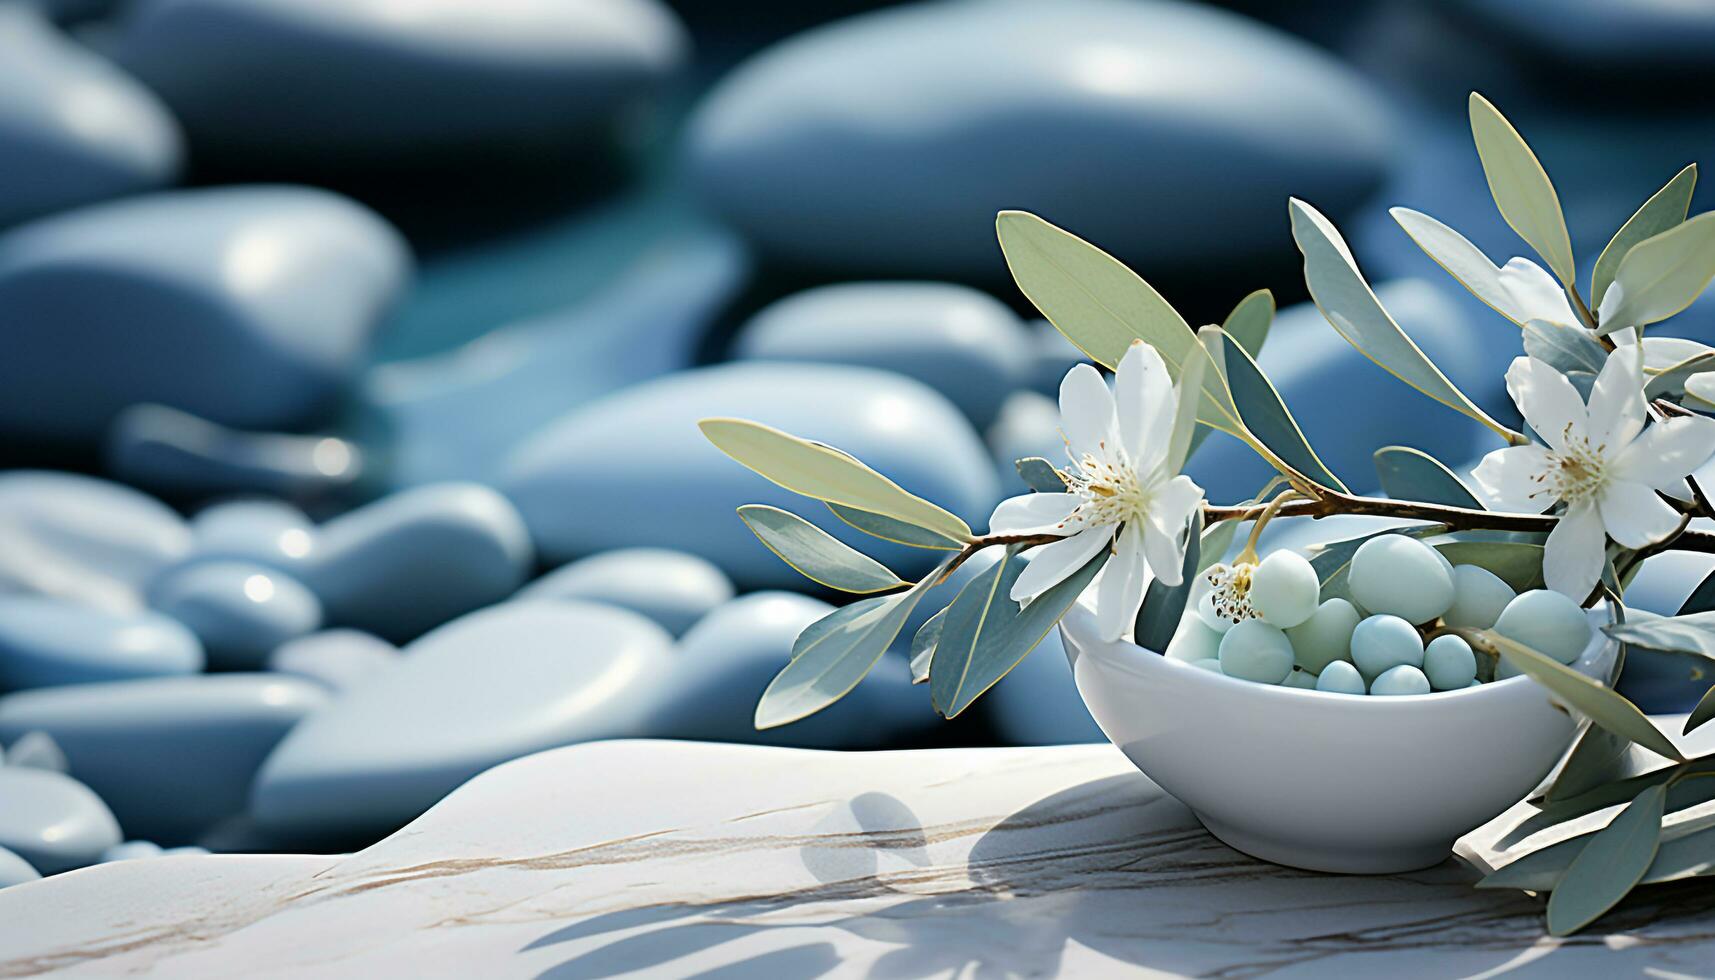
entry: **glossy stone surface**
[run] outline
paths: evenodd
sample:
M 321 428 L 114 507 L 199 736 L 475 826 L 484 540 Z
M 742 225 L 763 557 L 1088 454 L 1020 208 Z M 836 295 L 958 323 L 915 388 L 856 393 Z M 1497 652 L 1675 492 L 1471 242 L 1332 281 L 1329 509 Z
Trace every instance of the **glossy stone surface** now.
M 40 873 L 26 861 L 7 848 L 0 847 L 0 888 L 35 880 L 41 877 Z
M 228 674 L 224 675 L 125 681 L 16 693 L 0 699 L 0 741 L 36 730 L 48 732 L 65 751 L 73 775 L 99 792 L 131 836 L 165 844 L 187 842 L 218 821 L 243 810 L 252 777 L 268 752 L 288 730 L 328 701 L 321 687 L 299 679 L 270 674 Z
M 365 473 L 365 457 L 360 447 L 337 437 L 265 432 L 245 432 L 221 426 L 177 409 L 152 404 L 129 407 L 117 416 L 105 444 L 108 469 L 133 484 L 183 496 L 201 497 L 238 493 L 278 495 L 300 500 L 327 499 L 350 493 Z
M 687 41 L 672 14 L 653 0 L 495 0 L 474 6 L 450 0 L 416 0 L 404 6 L 379 0 L 178 0 L 139 8 L 127 21 L 121 42 L 121 60 L 161 95 L 183 120 L 197 149 L 218 157 L 251 154 L 290 160 L 341 160 L 357 166 L 407 161 L 416 155 L 565 142 L 599 129 L 653 91 L 684 57 Z
M 272 671 L 304 678 L 337 693 L 345 691 L 397 663 L 399 651 L 386 641 L 357 630 L 335 629 L 311 634 L 280 644 L 268 657 L 267 668 Z
M 606 603 L 635 611 L 655 621 L 675 636 L 682 635 L 706 614 L 734 597 L 733 583 L 715 564 L 695 555 L 664 548 L 620 548 L 575 561 L 536 580 L 517 592 L 516 600 L 581 600 Z
M 992 423 L 1008 393 L 1026 382 L 1033 363 L 1030 339 L 1015 313 L 991 295 L 961 285 L 928 282 L 858 282 L 825 286 L 787 296 L 758 312 L 741 329 L 731 352 L 736 359 L 826 362 L 889 370 L 919 380 L 953 401 L 979 429 Z
M 0 431 L 43 440 L 88 443 L 98 438 L 121 409 L 138 402 L 157 402 L 238 428 L 275 429 L 306 423 L 327 412 L 352 381 L 374 325 L 409 277 L 410 258 L 398 233 L 367 208 L 327 191 L 287 186 L 230 186 L 150 195 L 85 208 L 23 225 L 0 239 L 0 338 L 13 354 L 0 362 Z
M 59 596 L 109 611 L 124 612 L 142 609 L 141 587 L 159 570 L 187 554 L 193 539 L 183 520 L 159 501 L 117 483 L 70 473 L 15 470 L 0 473 L 0 590 Z
M 123 73 L 52 28 L 27 4 L 0 4 L 0 120 L 0 226 L 48 212 L 168 184 L 178 176 L 183 150 L 179 127 L 154 95 Z
M 70 769 L 69 762 L 63 750 L 50 734 L 41 730 L 35 730 L 24 733 L 6 748 L 4 763 L 11 766 L 40 769 L 69 774 Z
M 366 374 L 360 391 L 378 441 L 389 447 L 389 478 L 396 487 L 448 480 L 490 481 L 509 452 L 567 411 L 632 384 L 693 365 L 700 339 L 747 281 L 751 264 L 739 243 L 729 234 L 700 230 L 663 242 L 626 269 L 615 282 L 575 306 L 496 327 L 470 343 L 444 353 L 379 365 Z
M 1037 457 L 1047 459 L 1051 465 L 1064 465 L 1068 453 L 1061 429 L 1059 409 L 1055 399 L 1032 390 L 1021 390 L 1013 393 L 1002 403 L 998 417 L 985 433 L 1003 489 L 1009 496 L 1025 493 L 1031 489 L 1018 473 L 1016 464 L 1019 459 Z
M 991 229 L 996 211 L 1014 207 L 1046 216 L 1143 269 L 1181 271 L 1255 256 L 1264 243 L 1236 230 L 1278 223 L 1285 197 L 1293 192 L 1338 215 L 1375 189 L 1389 158 L 1387 118 L 1364 82 L 1318 50 L 1290 36 L 1210 8 L 1169 2 L 956 0 L 880 11 L 802 33 L 761 52 L 722 80 L 699 108 L 688 135 L 692 174 L 709 205 L 768 252 L 788 260 L 844 271 L 888 270 L 914 276 L 995 280 L 1004 276 Z
M 1283 971 L 1320 976 L 1367 976 L 1382 967 L 1430 976 L 1471 976 L 1501 968 L 1583 980 L 1625 975 L 1694 973 L 1715 954 L 1706 926 L 1707 896 L 1695 888 L 1649 889 L 1570 943 L 1544 938 L 1541 904 L 1508 891 L 1472 889 L 1479 872 L 1450 861 L 1410 874 L 1367 877 L 1290 873 L 1231 851 L 1109 746 L 820 754 L 764 747 L 634 742 L 590 744 L 536 756 L 481 775 L 404 832 L 354 854 L 191 857 L 120 863 L 0 893 L 0 918 L 19 934 L 0 954 L 0 971 L 53 968 L 109 975 L 234 976 L 267 964 L 283 973 L 318 971 L 357 976 L 703 974 L 768 977 L 933 975 L 957 969 L 1036 976 L 1240 976 Z M 1466 839 L 1460 850 L 1483 871 L 1509 859 L 1491 843 L 1523 815 L 1516 811 Z M 901 879 L 938 882 L 933 891 L 898 887 Z
M 196 673 L 205 666 L 204 650 L 196 635 L 175 619 L 153 612 L 113 613 L 91 608 L 69 600 L 43 597 L 0 595 L 0 691 Z
M 82 783 L 61 773 L 31 768 L 7 767 L 0 767 L 0 846 L 22 857 L 43 874 L 52 874 L 93 863 L 102 852 L 121 841 L 120 827 L 103 800 Z
M 510 596 L 524 580 L 534 562 L 532 542 L 516 507 L 495 491 L 479 484 L 445 483 L 405 490 L 330 520 L 316 532 L 312 558 L 301 571 L 300 579 L 320 598 L 328 624 L 362 629 L 393 641 L 408 640 L 459 615 Z
M 793 642 L 804 628 L 834 610 L 828 603 L 793 593 L 764 591 L 749 594 L 717 608 L 685 634 L 673 651 L 673 666 L 656 680 L 657 689 L 647 695 L 652 707 L 641 729 L 654 737 L 844 749 L 877 748 L 937 723 L 923 696 L 925 691 L 910 684 L 908 667 L 899 657 L 885 657 L 844 699 L 806 719 L 760 732 L 753 727 L 756 704 L 763 690 L 791 657 Z
M 197 512 L 190 521 L 194 544 L 191 560 L 222 560 L 248 562 L 272 566 L 293 573 L 307 564 L 315 542 L 315 525 L 303 511 L 283 501 L 257 498 L 231 500 L 213 504 Z
M 201 641 L 211 668 L 227 670 L 260 670 L 271 652 L 282 643 L 317 630 L 322 622 L 322 607 L 317 597 L 289 574 L 257 564 L 234 561 L 195 562 L 169 571 L 150 584 L 147 595 L 152 608 L 188 626 Z
M 590 739 L 623 737 L 637 732 L 659 681 L 671 673 L 671 638 L 655 624 L 626 610 L 591 603 L 508 603 L 458 619 L 407 647 L 397 665 L 360 685 L 295 728 L 270 756 L 255 780 L 250 811 L 264 829 L 301 835 L 385 833 L 413 818 L 465 780 L 488 767 L 541 749 Z
M 751 363 L 698 369 L 636 386 L 566 416 L 515 451 L 502 472 L 499 487 L 518 506 L 545 561 L 558 562 L 618 546 L 676 547 L 714 561 L 742 587 L 802 587 L 802 579 L 758 542 L 733 512 L 740 504 L 761 503 L 794 510 L 867 549 L 901 574 L 926 571 L 932 556 L 924 550 L 888 547 L 840 524 L 818 504 L 777 487 L 729 459 L 705 440 L 695 422 L 707 416 L 741 416 L 833 445 L 861 459 L 896 482 L 977 524 L 986 519 L 999 492 L 985 449 L 960 413 L 942 397 L 910 379 L 868 369 L 824 365 Z M 612 467 L 625 459 L 635 461 L 635 476 L 616 481 Z

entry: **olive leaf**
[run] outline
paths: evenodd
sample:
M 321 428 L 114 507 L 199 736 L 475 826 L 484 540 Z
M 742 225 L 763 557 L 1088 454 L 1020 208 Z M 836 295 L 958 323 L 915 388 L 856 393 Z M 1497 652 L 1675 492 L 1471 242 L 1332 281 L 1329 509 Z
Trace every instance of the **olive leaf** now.
M 1015 460 L 1015 468 L 1021 478 L 1031 490 L 1042 493 L 1065 492 L 1066 483 L 1057 470 L 1043 457 L 1029 457 Z
M 1687 734 L 1706 723 L 1715 718 L 1715 685 L 1712 685 L 1700 699 L 1689 714 L 1682 730 L 1682 734 Z
M 1435 549 L 1453 565 L 1474 565 L 1489 571 L 1505 582 L 1517 593 L 1543 588 L 1543 565 L 1545 550 L 1543 545 L 1531 542 L 1504 540 L 1450 540 L 1429 542 Z
M 1620 290 L 1620 298 L 1598 326 L 1598 332 L 1604 334 L 1626 327 L 1640 327 L 1671 317 L 1689 306 L 1715 278 L 1715 212 L 1706 212 L 1632 246 L 1620 263 L 1609 291 Z
M 1698 173 L 1698 166 L 1694 163 L 1685 167 L 1641 206 L 1616 233 L 1597 259 L 1591 277 L 1591 303 L 1599 306 L 1624 256 L 1636 244 L 1679 225 L 1687 218 Z
M 1546 829 L 1624 803 L 1648 786 L 1672 783 L 1667 808 L 1670 812 L 1704 802 L 1715 797 L 1715 757 L 1704 757 L 1685 763 L 1667 766 L 1635 776 L 1607 783 L 1575 796 L 1551 802 L 1515 826 L 1497 842 L 1496 846 L 1505 849 Z
M 1247 351 L 1219 327 L 1204 327 L 1200 333 L 1215 340 L 1217 344 L 1214 348 L 1220 355 L 1217 362 L 1225 365 L 1229 389 L 1244 426 L 1254 437 L 1297 472 L 1324 487 L 1342 492 L 1348 492 L 1346 487 L 1321 460 L 1309 443 L 1281 396 Z
M 1584 374 L 1593 379 L 1606 362 L 1607 353 L 1592 333 L 1584 328 L 1541 320 L 1530 320 L 1523 327 L 1523 344 L 1526 355 L 1549 364 L 1563 374 Z
M 918 630 L 914 636 L 909 652 L 909 661 L 913 684 L 923 684 L 929 681 L 932 659 L 944 625 L 947 609 L 943 608 L 930 617 Z
M 829 509 L 841 522 L 879 539 L 911 547 L 929 550 L 960 550 L 962 542 L 911 524 L 881 515 L 831 502 L 823 501 Z
M 1634 704 L 1613 690 L 1523 644 L 1492 631 L 1481 634 L 1503 659 L 1547 689 L 1567 705 L 1588 717 L 1594 723 L 1670 759 L 1684 761 L 1683 755 L 1648 719 Z
M 1578 931 L 1611 909 L 1645 876 L 1659 850 L 1666 793 L 1665 787 L 1657 785 L 1644 789 L 1607 826 L 1592 836 L 1567 869 L 1551 896 L 1546 910 L 1550 933 L 1564 937 Z
M 1456 231 L 1428 215 L 1405 207 L 1393 207 L 1389 213 L 1415 243 L 1435 262 L 1482 302 L 1516 324 L 1523 325 L 1529 316 L 1505 285 L 1502 272 L 1483 252 Z
M 1694 654 L 1701 657 L 1715 659 L 1715 611 L 1636 620 L 1607 626 L 1603 629 L 1609 636 L 1624 643 L 1653 650 Z
M 1331 222 L 1306 203 L 1295 198 L 1290 201 L 1292 232 L 1304 259 L 1305 278 L 1314 302 L 1334 329 L 1364 355 L 1401 380 L 1431 398 L 1478 421 L 1512 442 L 1517 435 L 1482 411 L 1442 373 L 1391 318 L 1360 273 L 1349 249 Z
M 1546 802 L 1552 803 L 1578 796 L 1614 779 L 1621 774 L 1625 761 L 1630 755 L 1630 740 L 1594 724 L 1586 725 L 1545 796 Z
M 856 594 L 872 593 L 903 587 L 908 584 L 882 564 L 848 546 L 797 515 L 775 507 L 754 504 L 738 507 L 739 516 L 766 547 L 790 566 L 811 580 L 830 588 Z
M 1253 358 L 1259 357 L 1271 326 L 1276 310 L 1276 304 L 1272 292 L 1266 288 L 1256 290 L 1242 299 L 1228 315 L 1221 325 L 1222 330 L 1236 341 Z
M 842 451 L 752 421 L 730 418 L 705 418 L 698 423 L 702 432 L 718 449 L 770 481 L 802 495 L 886 516 L 965 543 L 972 539 L 971 529 L 956 515 L 901 488 L 891 480 Z
M 1391 498 L 1439 504 L 1477 510 L 1487 509 L 1450 469 L 1428 454 L 1410 447 L 1390 446 L 1378 450 L 1372 455 L 1382 490 Z
M 1220 544 L 1221 524 L 1204 533 L 1200 511 L 1193 519 L 1189 531 L 1179 586 L 1164 586 L 1158 578 L 1152 580 L 1147 588 L 1134 628 L 1135 643 L 1146 650 L 1165 651 L 1184 613 L 1190 593 L 1204 564 L 1202 558 L 1204 547 Z M 1221 544 L 1216 556 L 1225 551 L 1225 544 Z M 1237 522 L 1227 521 L 1222 524 L 1232 525 Z
M 1096 362 L 1114 370 L 1133 341 L 1142 340 L 1155 348 L 1177 381 L 1188 360 L 1209 356 L 1186 321 L 1153 287 L 1122 263 L 1095 246 L 1031 213 L 1005 210 L 997 216 L 997 233 L 1006 262 L 1020 290 L 1061 333 Z M 1206 371 L 1198 417 L 1206 424 L 1246 439 L 1220 371 Z
M 1056 624 L 1086 588 L 1108 558 L 1105 548 L 1077 571 L 1020 607 L 1008 594 L 1026 563 L 1011 547 L 1003 558 L 968 582 L 949 606 L 932 657 L 930 672 L 931 699 L 936 709 L 947 719 L 957 716 L 1030 653 Z
M 863 599 L 836 610 L 804 629 L 795 641 L 790 662 L 767 686 L 755 710 L 754 725 L 760 730 L 791 723 L 825 708 L 851 691 L 872 669 L 902 629 L 908 616 L 947 566 L 947 562 L 907 591 Z
M 1469 114 L 1474 141 L 1493 197 L 1504 219 L 1544 260 L 1564 285 L 1573 286 L 1575 269 L 1570 239 L 1558 197 L 1546 172 L 1520 134 L 1488 100 L 1474 91 L 1469 98 Z

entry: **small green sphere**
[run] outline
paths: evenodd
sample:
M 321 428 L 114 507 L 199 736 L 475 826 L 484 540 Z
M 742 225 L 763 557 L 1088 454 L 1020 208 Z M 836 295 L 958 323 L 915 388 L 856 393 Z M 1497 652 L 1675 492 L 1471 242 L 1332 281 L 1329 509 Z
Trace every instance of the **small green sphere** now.
M 1293 647 L 1297 665 L 1313 674 L 1318 674 L 1331 662 L 1349 659 L 1352 633 L 1362 618 L 1357 609 L 1345 598 L 1335 597 L 1322 602 L 1313 615 L 1303 623 L 1285 631 Z
M 1429 680 L 1420 668 L 1406 664 L 1391 668 L 1376 678 L 1371 685 L 1369 694 L 1379 696 L 1421 695 L 1430 693 L 1431 687 Z
M 1455 595 L 1452 605 L 1443 613 L 1442 618 L 1447 625 L 1483 629 L 1491 628 L 1507 605 L 1514 599 L 1516 594 L 1508 584 L 1486 569 L 1473 565 L 1460 565 L 1453 568 Z
M 1351 638 L 1352 660 L 1364 677 L 1373 680 L 1394 667 L 1404 665 L 1420 668 L 1423 662 L 1424 650 L 1420 634 L 1410 623 L 1396 616 L 1382 614 L 1370 616 L 1359 623 Z
M 1258 619 L 1249 619 L 1236 624 L 1222 637 L 1219 650 L 1219 659 L 1222 670 L 1227 675 L 1266 684 L 1279 684 L 1287 678 L 1293 666 L 1293 652 L 1290 642 L 1280 629 Z
M 1367 541 L 1354 553 L 1349 570 L 1350 591 L 1355 602 L 1370 613 L 1394 615 L 1412 624 L 1424 623 L 1436 618 L 1448 609 L 1454 599 L 1454 587 L 1450 567 L 1435 550 L 1419 541 L 1401 534 L 1384 534 Z
M 1431 641 L 1425 649 L 1423 671 L 1434 690 L 1455 690 L 1468 686 L 1476 677 L 1476 659 L 1473 651 L 1465 640 L 1456 635 L 1442 635 Z
M 1319 691 L 1352 695 L 1364 695 L 1366 691 L 1364 680 L 1355 666 L 1345 661 L 1336 661 L 1327 665 L 1317 679 L 1315 688 Z
M 1563 664 L 1569 664 L 1576 660 L 1589 643 L 1592 631 L 1586 614 L 1575 601 L 1559 593 L 1548 590 L 1533 590 L 1519 595 L 1508 604 L 1497 619 L 1492 629 L 1499 634 L 1531 648 Z
M 1196 612 L 1183 616 L 1164 654 L 1169 658 L 1187 661 L 1210 660 L 1217 658 L 1222 635 L 1209 628 Z
M 1311 618 L 1317 610 L 1320 593 L 1320 583 L 1316 572 L 1308 560 L 1293 550 L 1280 550 L 1270 554 L 1259 563 L 1251 575 L 1250 601 L 1260 617 L 1271 624 L 1282 629 L 1295 627 Z
M 1307 671 L 1294 667 L 1282 683 L 1283 687 L 1311 690 L 1315 689 L 1317 682 L 1317 677 Z

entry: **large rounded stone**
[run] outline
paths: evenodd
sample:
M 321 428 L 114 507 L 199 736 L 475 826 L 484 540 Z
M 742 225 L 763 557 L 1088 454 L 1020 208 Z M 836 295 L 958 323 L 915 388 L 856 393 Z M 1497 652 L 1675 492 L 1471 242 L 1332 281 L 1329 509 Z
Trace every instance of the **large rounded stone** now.
M 1009 391 L 1028 382 L 1033 363 L 1031 338 L 1014 312 L 990 295 L 961 285 L 928 282 L 877 282 L 830 285 L 791 295 L 761 310 L 742 328 L 732 351 L 737 359 L 813 361 L 879 368 L 917 379 L 949 398 L 981 429 L 993 421 Z
M 31 731 L 45 731 L 63 748 L 72 774 L 100 793 L 130 835 L 166 844 L 190 841 L 216 823 L 243 810 L 253 776 L 266 755 L 289 729 L 328 701 L 321 688 L 307 681 L 273 674 L 228 674 L 224 675 L 125 681 L 24 692 L 0 698 L 0 740 L 9 741 Z
M 181 623 L 162 614 L 147 612 L 125 613 L 103 611 L 62 599 L 28 596 L 0 596 L 0 691 L 149 677 L 193 674 L 204 668 L 204 650 L 197 637 Z
M 709 612 L 734 597 L 734 585 L 716 565 L 698 556 L 668 549 L 632 548 L 600 553 L 567 565 L 537 580 L 517 593 L 518 600 L 584 600 L 620 606 L 647 616 L 678 637 Z
M 1286 196 L 1296 193 L 1338 217 L 1377 188 L 1389 159 L 1390 134 L 1385 110 L 1360 77 L 1309 44 L 1247 19 L 1197 4 L 1108 0 L 949 0 L 898 7 L 838 22 L 792 37 L 757 55 L 724 79 L 696 112 L 689 135 L 691 175 L 712 207 L 775 257 L 841 270 L 884 270 L 918 276 L 992 280 L 1005 276 L 991 224 L 998 209 L 1016 208 L 1040 213 L 1153 274 L 1193 272 L 1278 252 L 1280 239 L 1255 230 L 1281 227 Z
M 87 50 L 61 35 L 26 4 L 0 3 L 0 129 L 0 225 L 60 209 L 168 184 L 177 176 L 183 155 L 179 127 L 153 94 Z
M 15 853 L 46 875 L 94 863 L 106 849 L 122 841 L 119 824 L 104 802 L 85 785 L 66 775 L 41 769 L 0 767 L 0 847 Z
M 137 5 L 130 10 L 121 42 L 121 60 L 167 100 L 186 125 L 199 154 L 362 164 L 418 160 L 423 154 L 451 151 L 494 153 L 516 148 L 571 143 L 613 123 L 648 97 L 685 57 L 686 39 L 674 16 L 654 0 L 409 0 L 175 0 Z
M 203 643 L 211 668 L 231 670 L 261 669 L 270 653 L 281 644 L 316 630 L 322 624 L 322 604 L 306 587 L 283 571 L 251 563 L 235 561 L 193 562 L 164 574 L 147 589 L 151 606 L 189 627 Z
M 911 491 L 979 524 L 999 495 L 992 462 L 969 424 L 948 401 L 916 382 L 884 372 L 841 366 L 755 363 L 703 368 L 639 385 L 568 415 L 519 448 L 503 469 L 500 487 L 518 505 L 543 556 L 555 562 L 616 547 L 651 546 L 681 549 L 714 561 L 743 586 L 801 586 L 804 580 L 755 540 L 733 510 L 744 503 L 763 503 L 794 510 L 896 565 L 901 574 L 925 570 L 933 553 L 886 544 L 845 527 L 817 503 L 777 487 L 725 456 L 705 440 L 695 423 L 705 416 L 738 416 L 773 425 L 849 452 Z
M 220 424 L 255 429 L 292 428 L 324 414 L 354 379 L 372 328 L 408 278 L 410 260 L 399 234 L 372 212 L 343 197 L 310 188 L 254 186 L 170 192 L 103 204 L 35 221 L 0 238 L 0 340 L 8 354 L 0 360 L 0 431 L 46 440 L 88 442 L 100 436 L 119 411 L 137 402 L 159 402 Z
M 256 780 L 251 811 L 263 829 L 308 836 L 357 835 L 389 831 L 420 813 L 465 780 L 494 765 L 542 749 L 593 739 L 636 736 L 651 694 L 672 669 L 669 636 L 655 624 L 630 611 L 589 603 L 507 603 L 457 620 L 410 645 L 396 665 L 385 669 L 294 730 L 269 758 Z

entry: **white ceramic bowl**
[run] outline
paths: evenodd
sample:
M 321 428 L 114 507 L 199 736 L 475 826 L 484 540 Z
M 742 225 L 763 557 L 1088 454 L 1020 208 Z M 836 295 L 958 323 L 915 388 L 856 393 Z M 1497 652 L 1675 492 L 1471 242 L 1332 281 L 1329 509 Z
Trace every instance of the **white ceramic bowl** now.
M 1312 870 L 1351 873 L 1390 873 L 1427 867 L 1446 859 L 1455 840 L 1521 800 L 1545 777 L 1570 744 L 1575 723 L 1550 704 L 1547 691 L 1524 675 L 1459 691 L 1400 697 L 1353 696 L 1266 685 L 1227 677 L 1146 650 L 1130 642 L 1100 640 L 1089 592 L 1060 623 L 1078 691 L 1103 732 L 1145 774 L 1193 810 L 1209 832 L 1240 851 L 1272 862 Z M 1606 677 L 1617 646 L 1599 632 L 1574 666 L 1590 676 Z M 1607 623 L 1606 611 L 1592 612 L 1592 623 Z

